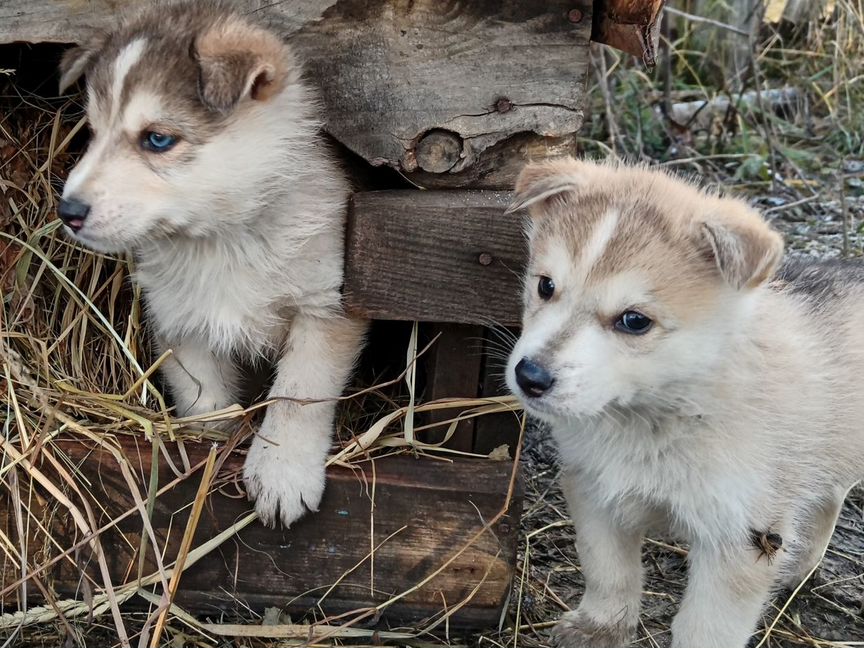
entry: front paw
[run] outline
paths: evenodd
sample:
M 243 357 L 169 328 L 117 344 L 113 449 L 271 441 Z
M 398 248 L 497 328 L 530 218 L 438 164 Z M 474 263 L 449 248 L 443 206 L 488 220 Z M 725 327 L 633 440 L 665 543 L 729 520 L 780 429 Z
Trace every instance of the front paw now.
M 175 409 L 175 415 L 182 418 L 191 417 L 198 417 L 227 408 L 232 405 L 236 404 L 236 400 L 229 394 L 216 391 L 207 391 L 200 393 L 188 394 L 174 393 Z
M 620 624 L 606 625 L 598 623 L 579 610 L 574 610 L 564 614 L 554 628 L 551 634 L 552 645 L 556 648 L 622 648 L 629 644 L 635 631 L 635 627 Z
M 280 522 L 286 528 L 308 511 L 317 512 L 324 490 L 326 451 L 318 456 L 294 451 L 284 443 L 280 445 L 271 442 L 263 427 L 260 435 L 254 438 L 244 466 L 244 479 L 248 497 L 254 500 L 256 510 L 262 522 L 267 526 L 274 527 Z

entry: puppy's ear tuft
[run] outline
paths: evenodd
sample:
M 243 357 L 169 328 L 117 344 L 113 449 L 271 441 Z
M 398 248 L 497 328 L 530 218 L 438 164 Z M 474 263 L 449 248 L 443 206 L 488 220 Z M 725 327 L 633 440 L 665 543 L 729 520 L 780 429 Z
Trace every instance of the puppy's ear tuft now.
M 565 194 L 577 192 L 586 184 L 580 169 L 585 164 L 572 158 L 568 157 L 539 163 L 529 163 L 520 173 L 516 183 L 513 201 L 507 210 L 507 214 L 523 209 L 534 207 L 539 209 L 532 209 L 532 215 L 542 212 L 540 208 L 550 200 Z
M 718 202 L 723 206 L 718 213 L 704 220 L 700 225 L 701 235 L 709 246 L 717 266 L 724 280 L 736 289 L 753 288 L 767 281 L 774 273 L 782 258 L 784 246 L 782 236 L 767 224 L 759 213 L 738 200 L 730 199 L 722 199 Z
M 59 93 L 63 94 L 83 76 L 89 71 L 104 42 L 102 35 L 91 38 L 86 44 L 72 47 L 64 52 L 59 65 L 60 76 L 59 87 Z
M 230 113 L 242 100 L 267 101 L 286 86 L 292 65 L 290 53 L 286 45 L 274 34 L 262 28 L 249 24 L 237 17 L 231 17 L 217 24 L 197 39 L 193 45 L 193 53 L 199 64 L 199 94 L 203 103 L 210 108 L 225 114 Z

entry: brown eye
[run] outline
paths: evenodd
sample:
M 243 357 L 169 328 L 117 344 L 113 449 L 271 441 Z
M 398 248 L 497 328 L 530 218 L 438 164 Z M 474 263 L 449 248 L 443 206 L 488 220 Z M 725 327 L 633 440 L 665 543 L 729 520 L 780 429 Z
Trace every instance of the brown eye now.
M 555 283 L 549 276 L 541 276 L 538 283 L 538 294 L 543 301 L 548 301 L 553 296 L 555 289 Z

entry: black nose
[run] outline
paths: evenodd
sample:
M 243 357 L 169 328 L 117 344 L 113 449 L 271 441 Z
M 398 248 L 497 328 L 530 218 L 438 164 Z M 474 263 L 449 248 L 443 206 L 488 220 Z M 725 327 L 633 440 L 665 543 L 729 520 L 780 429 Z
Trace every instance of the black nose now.
M 58 206 L 58 214 L 61 220 L 71 229 L 76 232 L 82 228 L 85 220 L 90 210 L 90 205 L 73 199 L 60 199 Z
M 538 397 L 547 391 L 554 384 L 554 379 L 550 373 L 545 369 L 526 358 L 522 358 L 515 368 L 516 381 L 520 388 L 529 396 L 534 397 Z

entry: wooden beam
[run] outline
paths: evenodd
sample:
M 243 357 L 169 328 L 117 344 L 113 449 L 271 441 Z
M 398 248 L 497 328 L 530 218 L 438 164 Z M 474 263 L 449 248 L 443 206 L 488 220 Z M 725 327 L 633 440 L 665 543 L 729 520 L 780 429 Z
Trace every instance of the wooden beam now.
M 516 325 L 521 321 L 521 279 L 527 251 L 522 228 L 522 214 L 504 214 L 510 198 L 508 193 L 487 191 L 433 191 L 395 190 L 356 193 L 351 200 L 346 247 L 345 301 L 350 311 L 370 318 L 484 324 Z
M 423 397 L 427 401 L 448 398 L 473 398 L 479 396 L 483 355 L 482 342 L 484 330 L 482 326 L 454 324 L 430 324 L 429 329 L 430 336 L 437 336 L 437 340 L 425 359 L 426 385 Z M 474 449 L 475 419 L 460 421 L 447 447 L 471 453 Z M 427 442 L 438 443 L 443 439 L 447 431 L 447 425 L 425 432 L 423 439 Z M 437 423 L 453 418 L 454 412 L 446 410 L 429 412 L 428 423 Z
M 593 0 L 593 21 L 591 39 L 596 42 L 602 43 L 641 58 L 646 65 L 651 66 L 655 64 L 659 41 L 659 33 L 661 13 L 666 0 Z
M 454 556 L 454 561 L 425 585 L 383 611 L 382 623 L 413 625 L 463 601 L 477 587 L 475 595 L 449 621 L 454 627 L 489 627 L 497 623 L 511 587 L 521 503 L 519 484 L 510 513 L 470 545 L 469 540 L 503 508 L 513 463 L 481 460 L 437 461 L 400 456 L 360 464 L 353 470 L 333 467 L 319 512 L 304 518 L 289 530 L 270 530 L 256 521 L 183 573 L 175 602 L 192 613 L 236 612 L 248 618 L 247 607 L 259 613 L 274 606 L 299 616 L 315 608 L 317 617 L 376 606 L 420 583 Z M 136 506 L 113 454 L 90 441 L 62 441 L 46 450 L 65 456 L 65 466 L 76 466 L 75 474 L 100 526 Z M 196 547 L 234 524 L 250 511 L 250 505 L 235 486 L 244 459 L 240 452 L 229 453 L 206 503 L 192 547 Z M 28 567 L 31 572 L 82 538 L 62 506 L 42 498 L 37 488 L 27 501 L 43 528 L 30 524 Z M 167 563 L 176 555 L 200 478 L 199 470 L 157 499 L 151 521 Z M 100 537 L 114 587 L 136 580 L 143 524 L 137 511 Z M 85 544 L 67 560 L 62 560 L 39 576 L 61 597 L 82 597 L 80 566 L 84 566 L 96 592 L 102 581 Z M 142 493 L 146 493 L 151 464 L 150 443 L 124 436 L 117 439 Z M 0 528 L 17 543 L 17 530 L 9 496 L 0 497 Z M 192 466 L 204 458 L 210 445 L 185 443 Z M 3 562 L 2 583 L 14 583 L 21 573 L 10 561 Z M 176 478 L 164 460 L 158 467 L 160 488 Z M 17 586 L 0 601 L 6 611 L 17 606 Z M 151 544 L 144 561 L 144 575 L 157 570 Z M 166 447 L 176 466 L 184 465 L 175 447 Z M 37 587 L 30 586 L 31 605 L 42 604 Z M 375 546 L 374 569 L 367 555 Z M 80 506 L 79 496 L 70 490 L 68 495 Z M 60 545 L 49 541 L 45 528 Z
M 508 353 L 519 331 L 511 328 L 506 331 L 487 329 L 485 333 L 484 346 L 484 362 L 481 374 L 481 396 L 496 396 L 510 393 L 505 384 L 505 375 Z M 503 445 L 508 445 L 510 455 L 514 456 L 519 439 L 521 424 L 521 413 L 506 412 L 484 416 L 477 419 L 474 436 L 474 452 L 481 454 L 487 454 Z
M 481 186 L 503 188 L 511 185 L 518 165 L 501 160 L 527 160 L 526 156 L 546 148 L 573 150 L 573 135 L 582 124 L 585 89 L 589 66 L 590 8 L 585 0 L 547 0 L 538 3 L 521 0 L 475 0 L 459 3 L 430 0 L 326 0 L 235 0 L 239 9 L 267 18 L 289 40 L 307 66 L 309 80 L 318 86 L 325 108 L 325 127 L 335 138 L 372 165 L 394 167 L 426 187 Z M 72 43 L 81 41 L 96 28 L 110 27 L 115 22 L 118 0 L 6 0 L 0 3 L 0 44 L 15 41 Z M 123 9 L 148 4 L 151 0 L 124 0 Z M 579 20 L 570 12 L 580 5 Z

